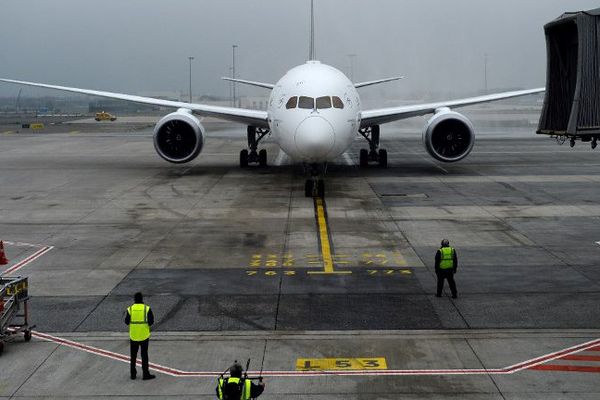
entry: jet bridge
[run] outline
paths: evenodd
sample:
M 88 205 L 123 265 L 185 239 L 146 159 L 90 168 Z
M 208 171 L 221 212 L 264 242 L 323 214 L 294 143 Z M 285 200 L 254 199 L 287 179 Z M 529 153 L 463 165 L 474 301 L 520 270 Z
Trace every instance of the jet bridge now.
M 596 142 L 600 134 L 600 8 L 590 11 L 566 13 L 544 26 L 547 48 L 547 77 L 545 99 L 537 133 L 555 136 L 564 142 L 568 137 L 572 147 L 578 139 L 587 142 L 592 141 L 592 148 L 596 148 Z

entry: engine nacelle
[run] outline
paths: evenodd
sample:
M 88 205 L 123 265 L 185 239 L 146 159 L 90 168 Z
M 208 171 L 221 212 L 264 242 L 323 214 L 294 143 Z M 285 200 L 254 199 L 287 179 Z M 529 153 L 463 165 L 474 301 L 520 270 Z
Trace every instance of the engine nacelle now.
M 172 163 L 185 163 L 191 161 L 197 157 L 202 150 L 204 138 L 204 128 L 198 119 L 188 109 L 181 109 L 167 115 L 158 122 L 154 129 L 154 146 L 158 154 L 164 159 Z
M 474 128 L 470 120 L 463 115 L 444 107 L 436 110 L 435 114 L 428 120 L 423 133 L 423 143 L 428 153 L 434 158 L 440 161 L 447 162 L 455 162 L 460 160 L 467 156 L 472 150 L 475 140 L 475 135 Z

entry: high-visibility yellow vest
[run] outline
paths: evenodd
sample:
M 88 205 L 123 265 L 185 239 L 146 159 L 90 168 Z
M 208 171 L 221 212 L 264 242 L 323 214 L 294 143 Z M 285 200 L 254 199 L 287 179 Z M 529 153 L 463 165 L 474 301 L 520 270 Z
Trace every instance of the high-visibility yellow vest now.
M 454 254 L 455 250 L 451 247 L 442 247 L 439 249 L 440 253 L 440 259 L 439 268 L 442 269 L 450 269 L 454 267 Z
M 229 384 L 240 384 L 241 378 L 234 377 L 224 378 L 219 378 L 218 385 L 218 398 L 221 400 L 223 399 L 223 389 L 224 385 Z M 243 380 L 243 385 L 242 394 L 240 400 L 251 400 L 251 381 L 252 380 L 248 379 Z
M 130 339 L 133 341 L 144 341 L 150 337 L 150 327 L 148 324 L 148 313 L 150 309 L 147 305 L 138 303 L 134 303 L 136 304 L 131 305 L 127 310 L 130 317 L 129 329 Z

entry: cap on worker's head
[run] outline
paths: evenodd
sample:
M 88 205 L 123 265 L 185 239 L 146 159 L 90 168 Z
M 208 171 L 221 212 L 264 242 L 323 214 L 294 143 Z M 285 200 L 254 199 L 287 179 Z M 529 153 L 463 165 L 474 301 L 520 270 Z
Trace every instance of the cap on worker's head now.
M 233 365 L 229 368 L 230 374 L 233 377 L 241 378 L 243 369 L 241 365 L 236 361 L 235 361 Z
M 449 245 L 449 240 L 447 239 L 443 239 L 441 242 L 441 246 L 444 247 L 450 246 Z
M 134 302 L 139 303 L 143 302 L 143 296 L 141 292 L 136 292 L 134 295 Z

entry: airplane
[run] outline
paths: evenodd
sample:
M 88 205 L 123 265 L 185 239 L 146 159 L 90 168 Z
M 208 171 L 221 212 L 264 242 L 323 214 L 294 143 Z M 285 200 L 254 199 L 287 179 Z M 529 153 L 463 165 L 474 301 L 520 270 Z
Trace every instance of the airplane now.
M 366 110 L 362 110 L 358 89 L 404 78 L 395 77 L 357 83 L 352 83 L 342 71 L 316 60 L 314 42 L 314 4 L 311 0 L 311 21 L 309 59 L 306 63 L 292 68 L 275 84 L 228 78 L 222 78 L 233 82 L 265 88 L 271 91 L 267 111 L 172 101 L 132 95 L 0 78 L 4 82 L 109 98 L 176 109 L 161 119 L 154 128 L 153 139 L 155 150 L 166 161 L 178 164 L 193 161 L 202 151 L 206 131 L 197 116 L 209 116 L 247 125 L 247 148 L 240 150 L 240 167 L 245 168 L 252 164 L 267 166 L 267 149 L 258 149 L 261 141 L 268 134 L 286 155 L 294 161 L 305 165 L 311 176 L 305 183 L 305 197 L 325 197 L 324 179 L 327 164 L 346 152 L 359 134 L 368 142 L 368 149 L 360 149 L 359 163 L 362 168 L 374 162 L 381 167 L 387 167 L 387 151 L 380 147 L 380 125 L 412 117 L 432 114 L 424 128 L 422 138 L 426 151 L 437 160 L 450 163 L 462 160 L 472 151 L 475 138 L 475 129 L 467 117 L 453 110 L 455 108 L 543 92 L 544 88 L 514 91 L 440 102 Z

